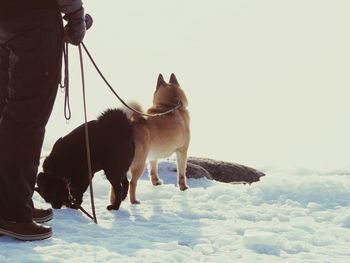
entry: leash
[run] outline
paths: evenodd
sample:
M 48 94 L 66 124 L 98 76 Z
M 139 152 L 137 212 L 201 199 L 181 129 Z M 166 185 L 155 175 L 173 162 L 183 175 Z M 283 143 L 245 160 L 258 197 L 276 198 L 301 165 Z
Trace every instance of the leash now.
M 177 101 L 176 105 L 172 108 L 166 111 L 158 113 L 152 114 L 144 113 L 137 110 L 130 106 L 120 97 L 107 80 L 99 68 L 88 50 L 83 42 L 82 41 L 81 45 L 85 51 L 91 62 L 100 76 L 103 80 L 112 93 L 116 96 L 123 105 L 130 110 L 140 115 L 150 117 L 156 117 L 161 116 L 172 113 L 173 112 L 177 110 L 183 106 L 183 104 L 181 100 Z
M 86 152 L 88 165 L 89 184 L 90 192 L 90 196 L 92 211 L 93 215 L 90 215 L 80 204 L 76 204 L 76 200 L 71 193 L 70 186 L 70 182 L 64 179 L 69 194 L 68 198 L 71 205 L 75 206 L 91 219 L 97 224 L 97 219 L 95 209 L 93 189 L 92 180 L 92 174 L 91 159 L 89 137 L 87 123 L 86 97 L 85 94 L 85 81 L 82 54 L 80 44 L 79 47 L 79 51 L 81 71 L 84 109 L 85 129 Z M 71 118 L 71 111 L 69 97 L 69 59 L 68 46 L 69 46 L 67 42 L 63 42 L 63 46 L 62 47 L 63 51 L 64 67 L 64 74 L 63 85 L 61 78 L 60 87 L 64 91 L 65 95 L 64 96 L 64 117 L 68 122 Z
M 95 68 L 97 72 L 102 79 L 110 90 L 118 99 L 124 106 L 135 113 L 143 116 L 152 117 L 156 117 L 166 115 L 171 113 L 177 110 L 183 106 L 182 100 L 177 101 L 174 107 L 166 111 L 158 113 L 150 114 L 138 111 L 129 105 L 120 97 L 107 80 L 97 65 L 95 61 L 92 56 L 83 42 L 82 41 L 81 45 Z M 69 98 L 69 69 L 68 48 L 68 44 L 66 41 L 63 45 L 64 68 L 64 84 L 60 83 L 60 87 L 64 90 L 65 95 L 64 106 L 64 115 L 66 120 L 69 121 L 71 117 L 71 112 Z
M 85 124 L 84 122 L 85 132 L 86 149 L 88 168 L 90 191 L 91 206 L 93 215 L 92 217 L 95 223 L 97 224 L 97 220 L 94 201 L 93 186 L 92 181 L 93 175 L 92 171 L 91 158 L 90 146 L 88 129 L 87 112 L 86 102 L 85 85 L 84 68 L 83 63 L 83 59 L 81 45 L 79 45 L 79 51 L 80 63 L 82 82 L 83 101 L 84 109 L 84 114 Z M 85 214 L 89 214 L 83 209 L 80 205 L 80 208 Z
M 72 194 L 71 189 L 71 184 L 68 178 L 64 177 L 60 177 L 65 184 L 68 192 L 68 200 L 71 206 L 75 208 L 77 208 L 94 221 L 95 221 L 95 218 L 88 213 L 81 205 L 76 203 L 76 199 L 75 198 Z

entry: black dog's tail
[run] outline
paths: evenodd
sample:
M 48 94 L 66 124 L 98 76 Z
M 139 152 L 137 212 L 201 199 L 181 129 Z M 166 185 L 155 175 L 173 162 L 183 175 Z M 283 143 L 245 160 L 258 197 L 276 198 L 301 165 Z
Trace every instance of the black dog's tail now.
M 123 135 L 124 133 L 125 137 L 129 137 L 133 132 L 132 133 L 132 128 L 129 120 L 126 115 L 122 110 L 118 109 L 108 109 L 102 113 L 97 119 L 97 121 L 105 133 L 111 133 L 111 136 L 115 136 L 118 134 L 124 137 Z M 108 136 L 108 134 L 105 135 Z M 111 137 L 106 137 L 109 138 Z

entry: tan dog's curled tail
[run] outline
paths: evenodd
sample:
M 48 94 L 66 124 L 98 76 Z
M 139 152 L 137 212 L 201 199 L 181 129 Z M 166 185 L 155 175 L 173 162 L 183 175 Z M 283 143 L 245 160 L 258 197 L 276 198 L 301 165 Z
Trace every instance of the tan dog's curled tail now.
M 134 120 L 141 119 L 145 119 L 145 117 L 141 115 L 136 113 L 125 106 L 122 106 L 120 109 L 125 113 L 128 119 L 132 121 Z M 144 112 L 140 104 L 134 101 L 129 101 L 131 102 L 127 102 L 127 105 L 139 112 Z

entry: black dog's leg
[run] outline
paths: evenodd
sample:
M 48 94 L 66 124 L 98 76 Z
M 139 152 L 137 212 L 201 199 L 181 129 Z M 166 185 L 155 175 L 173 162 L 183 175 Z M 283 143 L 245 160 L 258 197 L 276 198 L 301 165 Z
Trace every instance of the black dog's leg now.
M 112 184 L 113 188 L 114 188 L 115 196 L 115 200 L 113 204 L 107 206 L 107 209 L 110 210 L 119 210 L 120 205 L 122 200 L 123 191 L 122 190 L 123 188 L 121 182 L 120 182 L 116 184 Z
M 121 197 L 123 201 L 126 199 L 128 192 L 129 187 L 129 183 L 126 173 L 125 175 L 122 179 L 122 197 Z
M 123 194 L 123 185 L 122 185 L 120 173 L 114 170 L 115 171 L 105 171 L 107 179 L 108 179 L 112 186 L 114 191 L 115 195 L 114 203 L 111 204 L 107 206 L 107 209 L 110 210 L 118 210 L 120 206 L 122 200 Z

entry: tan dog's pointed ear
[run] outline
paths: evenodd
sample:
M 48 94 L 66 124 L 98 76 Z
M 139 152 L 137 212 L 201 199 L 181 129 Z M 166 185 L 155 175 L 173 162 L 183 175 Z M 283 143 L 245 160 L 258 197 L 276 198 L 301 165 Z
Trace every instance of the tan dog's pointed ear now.
M 179 84 L 174 73 L 172 73 L 170 79 L 170 83 L 172 84 L 179 85 Z
M 157 82 L 157 88 L 163 84 L 165 83 L 164 79 L 162 75 L 163 74 L 159 74 Z

